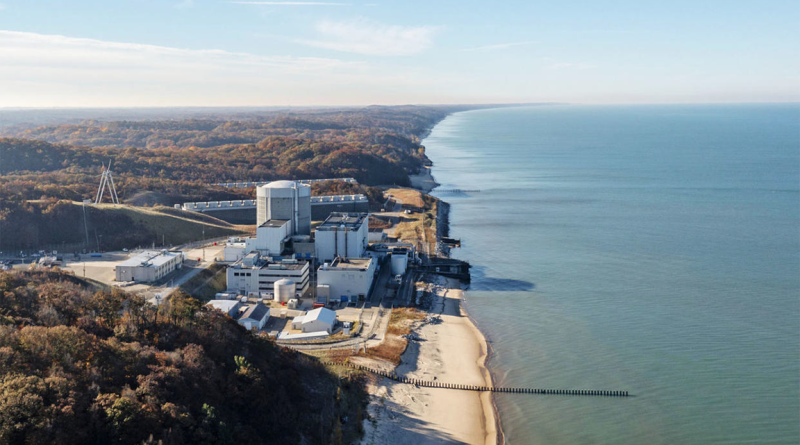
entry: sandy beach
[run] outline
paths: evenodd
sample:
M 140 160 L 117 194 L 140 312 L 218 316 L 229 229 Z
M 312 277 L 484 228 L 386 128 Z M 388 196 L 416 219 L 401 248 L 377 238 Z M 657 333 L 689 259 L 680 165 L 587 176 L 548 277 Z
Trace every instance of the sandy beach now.
M 365 421 L 363 444 L 498 444 L 497 422 L 490 392 L 483 393 L 434 388 L 423 388 L 379 378 L 370 388 L 371 402 L 368 409 L 371 419 Z M 442 317 L 439 323 L 419 322 L 413 330 L 420 340 L 411 341 L 396 370 L 399 375 L 413 378 L 474 385 L 491 385 L 491 377 L 484 365 L 488 351 L 485 339 L 461 308 L 462 291 L 457 281 L 439 277 L 435 287 L 435 298 L 429 314 Z

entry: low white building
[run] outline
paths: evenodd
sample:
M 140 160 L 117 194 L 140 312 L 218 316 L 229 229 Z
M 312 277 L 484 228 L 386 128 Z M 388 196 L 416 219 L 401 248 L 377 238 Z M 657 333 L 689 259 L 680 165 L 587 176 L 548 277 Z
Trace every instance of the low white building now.
M 241 260 L 228 267 L 226 272 L 227 284 L 227 289 L 237 292 L 241 295 L 271 297 L 275 294 L 274 283 L 282 279 L 288 279 L 294 281 L 296 285 L 296 293 L 300 296 L 306 292 L 309 286 L 310 267 L 309 262 L 304 260 L 288 259 L 277 261 L 270 261 L 263 258 L 257 252 L 248 254 Z
M 243 258 L 246 253 L 246 240 L 243 238 L 230 238 L 224 247 L 223 253 L 223 257 L 224 261 L 229 262 L 234 262 L 238 261 Z
M 164 277 L 175 270 L 181 268 L 183 263 L 183 256 L 182 252 L 172 252 L 165 250 L 160 251 L 145 251 L 138 254 L 121 263 L 116 266 L 116 281 L 121 282 L 126 282 L 130 281 L 139 282 L 154 282 Z
M 323 331 L 332 334 L 334 328 L 337 320 L 336 312 L 326 308 L 318 308 L 307 312 L 305 315 L 295 317 L 292 321 L 292 328 L 295 329 L 300 330 L 304 333 L 321 332 Z
M 270 309 L 266 306 L 258 302 L 257 304 L 248 306 L 241 314 L 238 319 L 239 324 L 250 330 L 254 329 L 259 330 L 263 328 L 270 316 Z
M 337 258 L 331 263 L 325 263 L 318 269 L 317 276 L 318 289 L 322 286 L 326 286 L 329 298 L 341 300 L 343 296 L 351 300 L 356 301 L 367 298 L 374 277 L 376 266 L 376 259 L 368 258 Z
M 331 261 L 338 256 L 352 258 L 357 258 L 365 256 L 365 252 L 368 245 L 368 213 L 338 213 L 334 212 L 320 225 L 315 230 L 315 251 L 318 262 Z
M 228 315 L 235 318 L 239 316 L 240 302 L 236 300 L 212 300 L 207 303 L 207 305 L 219 310 Z

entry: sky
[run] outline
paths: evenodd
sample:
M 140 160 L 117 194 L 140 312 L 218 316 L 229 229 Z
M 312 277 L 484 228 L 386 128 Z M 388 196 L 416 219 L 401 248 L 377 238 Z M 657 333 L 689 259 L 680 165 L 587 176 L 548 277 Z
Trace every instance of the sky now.
M 678 0 L 512 1 L 426 0 L 352 2 L 348 1 L 92 0 L 0 0 L 0 107 L 282 106 L 403 104 L 568 102 L 573 103 L 669 103 L 800 102 L 800 1 Z

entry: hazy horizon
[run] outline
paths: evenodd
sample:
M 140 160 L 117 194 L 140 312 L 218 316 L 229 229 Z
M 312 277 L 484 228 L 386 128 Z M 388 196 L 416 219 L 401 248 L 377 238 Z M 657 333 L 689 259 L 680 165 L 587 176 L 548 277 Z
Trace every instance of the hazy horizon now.
M 203 109 L 218 110 L 250 110 L 279 111 L 285 109 L 296 109 L 300 110 L 365 108 L 372 107 L 435 107 L 439 106 L 443 107 L 456 106 L 489 108 L 496 107 L 513 107 L 561 105 L 588 106 L 629 106 L 649 106 L 736 105 L 791 105 L 800 104 L 800 99 L 796 100 L 733 102 L 645 102 L 638 103 L 624 102 L 594 103 L 570 102 L 535 102 L 515 103 L 511 102 L 501 103 L 462 103 L 458 102 L 448 103 L 401 103 L 393 104 L 381 103 L 347 104 L 273 105 L 239 105 L 235 106 L 221 105 L 174 105 L 152 106 L 145 105 L 139 106 L 62 106 L 40 107 L 0 106 L 0 110 L 7 111 L 88 110 L 163 110 L 178 109 L 199 110 Z
M 795 27 L 800 5 L 791 1 L 745 2 L 716 0 L 699 5 L 689 1 L 647 4 L 642 2 L 533 4 L 516 0 L 499 3 L 429 2 L 376 3 L 186 0 L 109 2 L 78 0 L 72 2 L 0 0 L 0 108 L 304 107 L 421 104 L 489 104 L 553 102 L 588 104 L 767 103 L 800 101 L 800 39 Z

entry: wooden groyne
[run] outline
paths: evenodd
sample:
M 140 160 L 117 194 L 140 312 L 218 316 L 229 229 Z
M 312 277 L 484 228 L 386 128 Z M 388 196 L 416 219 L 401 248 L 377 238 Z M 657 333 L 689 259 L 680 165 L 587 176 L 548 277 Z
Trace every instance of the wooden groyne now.
M 422 387 L 427 387 L 458 390 L 473 391 L 485 391 L 501 393 L 536 394 L 549 395 L 568 395 L 628 397 L 629 391 L 613 390 L 569 389 L 547 389 L 515 387 L 501 387 L 474 385 L 457 384 L 442 382 L 408 378 L 399 376 L 396 373 L 372 369 L 366 366 L 348 363 L 324 362 L 324 364 L 331 365 L 342 366 L 367 372 L 402 383 L 411 384 Z

